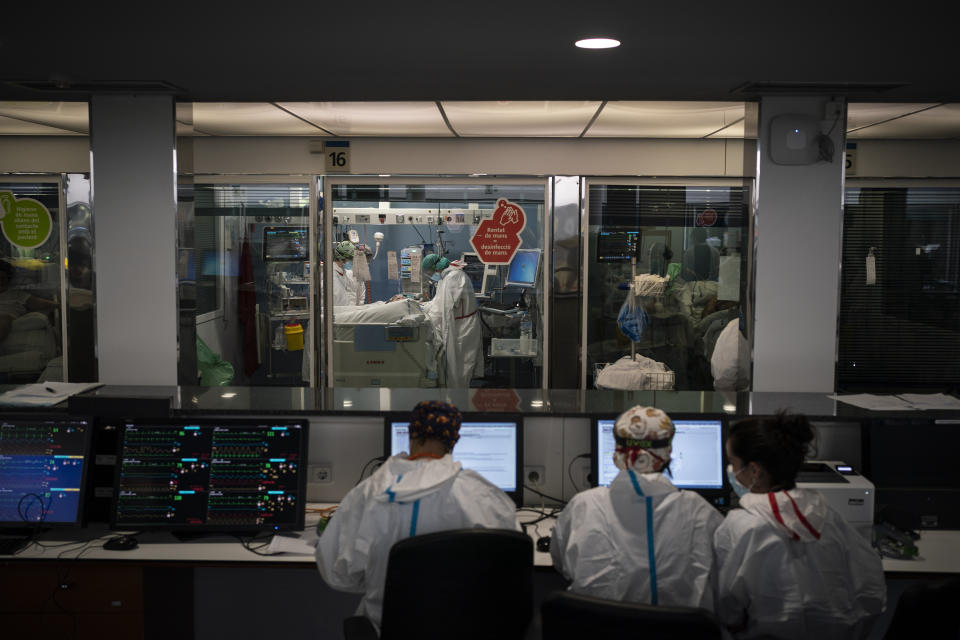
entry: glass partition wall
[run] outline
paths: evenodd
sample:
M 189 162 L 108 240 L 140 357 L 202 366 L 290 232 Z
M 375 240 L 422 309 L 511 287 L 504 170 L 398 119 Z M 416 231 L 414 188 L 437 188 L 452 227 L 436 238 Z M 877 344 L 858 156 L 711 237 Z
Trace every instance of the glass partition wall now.
M 181 288 L 194 288 L 195 296 L 181 296 L 181 300 L 195 300 L 197 379 L 179 381 L 183 384 L 210 386 L 306 386 L 311 383 L 312 365 L 313 293 L 311 267 L 314 232 L 315 190 L 310 179 L 291 178 L 261 179 L 246 177 L 236 179 L 200 177 L 180 195 L 178 280 Z
M 544 179 L 477 180 L 461 179 L 400 179 L 326 178 L 324 224 L 327 241 L 321 251 L 332 258 L 324 265 L 325 281 L 332 284 L 323 299 L 333 321 L 325 327 L 328 386 L 358 387 L 539 388 L 545 384 L 549 277 L 549 264 L 546 183 Z
M 43 380 L 65 381 L 64 353 L 65 319 L 63 300 L 68 296 L 62 252 L 66 232 L 63 219 L 63 182 L 60 175 L 44 176 L 13 176 L 0 178 L 0 304 L 0 383 L 22 383 Z
M 588 233 L 585 242 L 583 272 L 587 285 L 583 314 L 583 384 L 588 388 L 635 390 L 713 390 L 715 385 L 711 364 L 720 333 L 729 326 L 738 333 L 746 280 L 749 191 L 741 182 L 701 180 L 687 183 L 614 183 L 593 179 L 587 186 Z M 735 335 L 723 348 L 733 347 L 728 356 L 736 362 L 738 339 Z M 715 354 L 719 360 L 727 351 Z

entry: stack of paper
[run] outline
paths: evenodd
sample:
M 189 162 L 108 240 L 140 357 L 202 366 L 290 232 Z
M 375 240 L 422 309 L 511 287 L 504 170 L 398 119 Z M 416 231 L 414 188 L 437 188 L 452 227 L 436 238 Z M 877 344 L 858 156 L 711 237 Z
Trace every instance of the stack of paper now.
M 22 386 L 0 394 L 0 405 L 15 406 L 52 406 L 64 401 L 72 396 L 103 385 L 100 383 L 76 383 L 54 382 L 44 382 Z
M 895 395 L 856 394 L 843 396 L 831 396 L 842 402 L 867 409 L 881 411 L 947 410 L 960 410 L 960 399 L 952 396 L 940 393 L 932 394 L 905 394 Z

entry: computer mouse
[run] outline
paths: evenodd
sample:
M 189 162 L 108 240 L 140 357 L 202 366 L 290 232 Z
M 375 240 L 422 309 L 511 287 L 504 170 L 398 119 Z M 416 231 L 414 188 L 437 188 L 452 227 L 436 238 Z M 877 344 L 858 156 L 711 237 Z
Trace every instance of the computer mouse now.
M 135 549 L 139 546 L 136 538 L 132 536 L 121 535 L 108 539 L 103 545 L 104 550 L 111 550 L 122 551 Z
M 536 543 L 537 551 L 544 552 L 549 552 L 550 550 L 551 536 L 544 536 L 537 539 Z

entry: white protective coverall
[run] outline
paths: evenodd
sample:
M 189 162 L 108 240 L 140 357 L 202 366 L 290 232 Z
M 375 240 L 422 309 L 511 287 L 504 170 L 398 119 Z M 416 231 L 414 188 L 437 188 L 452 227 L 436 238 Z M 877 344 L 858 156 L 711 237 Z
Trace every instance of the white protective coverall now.
M 719 512 L 697 493 L 679 490 L 661 473 L 640 474 L 630 470 L 621 470 L 609 487 L 599 487 L 576 494 L 560 515 L 552 534 L 551 550 L 554 566 L 571 581 L 570 590 L 586 595 L 613 600 L 648 604 L 653 601 L 652 585 L 656 582 L 657 604 L 698 607 L 714 611 L 713 583 L 715 576 L 712 541 L 715 530 L 724 521 Z M 649 518 L 652 512 L 654 571 L 650 571 Z
M 357 281 L 354 272 L 345 268 L 344 265 L 334 262 L 333 269 L 333 288 L 334 306 L 339 306 L 360 305 L 366 303 L 366 291 L 364 283 Z M 358 288 L 359 290 L 359 301 L 358 298 Z
M 714 389 L 732 391 L 744 390 L 749 389 L 748 366 L 740 367 L 739 362 L 749 362 L 749 357 L 745 341 L 739 329 L 739 318 L 734 318 L 728 322 L 717 338 L 711 358 L 711 372 L 714 379 Z
M 461 268 L 451 265 L 442 272 L 442 279 L 437 283 L 435 297 L 423 305 L 424 312 L 432 323 L 439 343 L 444 346 L 446 369 L 446 387 L 467 388 L 472 377 L 482 376 L 484 372 L 482 348 L 482 334 L 477 302 L 472 284 Z
M 486 528 L 520 530 L 514 504 L 505 493 L 474 471 L 465 469 L 448 454 L 441 459 L 408 460 L 405 453 L 388 459 L 378 471 L 348 493 L 329 522 L 319 541 L 315 556 L 322 577 L 333 588 L 345 591 L 365 593 L 356 613 L 366 616 L 379 628 L 380 623 L 389 550 L 396 541 L 415 535 L 460 528 Z
M 818 491 L 792 489 L 773 493 L 749 493 L 740 499 L 741 509 L 732 510 L 715 534 L 715 548 L 718 567 L 718 615 L 738 638 L 766 637 L 826 640 L 864 637 L 872 620 L 885 609 L 886 589 L 881 560 L 868 541 L 830 507 Z M 776 502 L 776 512 L 770 498 Z

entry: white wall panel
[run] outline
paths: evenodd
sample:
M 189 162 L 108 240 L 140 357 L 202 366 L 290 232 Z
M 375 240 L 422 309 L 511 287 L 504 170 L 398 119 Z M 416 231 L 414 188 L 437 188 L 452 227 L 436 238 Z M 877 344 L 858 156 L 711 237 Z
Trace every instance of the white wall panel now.
M 173 99 L 169 96 L 111 96 L 94 96 L 91 105 L 92 182 L 96 260 L 98 358 L 100 381 L 108 384 L 177 385 L 177 353 L 176 244 L 175 218 L 176 214 Z

